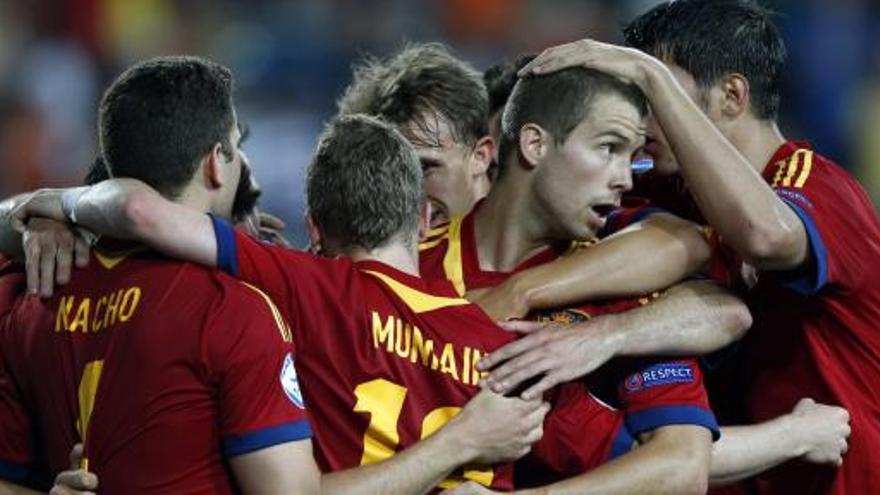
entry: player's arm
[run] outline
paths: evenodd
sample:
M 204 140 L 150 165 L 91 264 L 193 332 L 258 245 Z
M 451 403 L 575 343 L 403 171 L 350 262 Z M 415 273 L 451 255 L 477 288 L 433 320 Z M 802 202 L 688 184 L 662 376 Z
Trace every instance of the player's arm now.
M 340 472 L 325 475 L 322 481 L 322 492 L 361 495 L 379 495 L 389 493 L 427 493 L 455 469 L 470 464 L 488 465 L 516 460 L 529 452 L 531 445 L 542 438 L 544 418 L 550 406 L 537 400 L 531 401 L 504 397 L 485 389 L 471 399 L 461 413 L 434 434 L 382 462 Z
M 686 425 L 673 425 L 659 428 L 640 436 L 640 445 L 631 451 L 585 474 L 551 485 L 521 492 L 525 494 L 551 494 L 555 495 L 572 494 L 704 494 L 708 487 L 708 478 L 711 453 L 711 433 L 703 427 Z
M 66 189 L 45 189 L 37 191 L 15 205 L 9 223 L 15 230 L 24 231 L 27 220 L 33 217 L 41 217 L 63 222 L 75 219 L 77 224 L 97 233 L 119 238 L 141 241 L 169 256 L 211 266 L 215 265 L 217 249 L 211 219 L 199 211 L 170 201 L 142 182 L 136 179 L 110 179 L 95 185 Z
M 516 274 L 500 285 L 475 296 L 473 300 L 498 321 L 523 316 L 532 310 L 566 306 L 583 301 L 648 293 L 668 287 L 699 271 L 711 257 L 710 248 L 698 225 L 665 213 L 657 213 L 602 240 L 594 245 L 552 262 Z
M 658 299 L 648 304 L 622 313 L 603 315 L 581 323 L 564 327 L 564 332 L 556 325 L 545 326 L 534 322 L 508 322 L 503 326 L 516 331 L 528 331 L 530 334 L 493 352 L 478 365 L 481 370 L 491 370 L 487 383 L 496 392 L 507 393 L 531 378 L 541 375 L 541 379 L 523 392 L 523 398 L 535 397 L 554 386 L 588 374 L 615 356 L 679 355 L 704 355 L 717 350 L 741 338 L 751 325 L 751 314 L 743 302 L 715 284 L 704 281 L 689 281 L 673 287 Z
M 681 166 L 683 174 L 704 217 L 745 260 L 760 270 L 792 270 L 803 266 L 810 261 L 809 243 L 805 227 L 800 218 L 771 188 L 745 158 L 718 130 L 678 83 L 669 69 L 654 57 L 636 50 L 589 40 L 582 40 L 546 50 L 525 69 L 545 73 L 571 66 L 586 66 L 621 77 L 638 85 L 649 99 L 654 113 Z M 747 84 L 741 77 L 728 88 L 734 105 L 748 105 Z
M 321 493 L 320 472 L 314 460 L 311 440 L 302 440 L 281 444 L 254 452 L 234 457 L 228 462 L 243 494 L 254 495 L 283 494 L 308 495 Z
M 710 480 L 713 485 L 719 485 L 740 480 L 765 471 L 790 460 L 797 458 L 816 464 L 840 465 L 847 450 L 847 439 L 850 432 L 848 412 L 840 407 L 818 404 L 809 399 L 802 399 L 789 414 L 756 425 L 723 427 L 721 439 L 714 444 Z

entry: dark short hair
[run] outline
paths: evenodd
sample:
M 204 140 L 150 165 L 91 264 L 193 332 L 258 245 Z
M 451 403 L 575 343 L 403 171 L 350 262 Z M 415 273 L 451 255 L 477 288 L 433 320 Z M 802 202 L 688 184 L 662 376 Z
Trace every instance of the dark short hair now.
M 140 179 L 165 195 L 174 197 L 188 184 L 197 169 L 198 160 L 220 142 L 225 154 L 231 157 L 232 150 L 228 135 L 235 122 L 232 97 L 232 76 L 229 69 L 205 59 L 194 57 L 161 57 L 139 63 L 122 73 L 108 88 L 100 102 L 98 122 L 101 154 L 114 177 L 128 177 Z
M 786 49 L 778 28 L 773 23 L 770 12 L 753 1 L 747 0 L 678 0 L 661 4 L 641 15 L 624 28 L 624 35 L 628 44 L 636 48 L 678 65 L 693 76 L 701 90 L 706 90 L 726 74 L 739 73 L 748 80 L 751 96 L 751 110 L 758 119 L 775 120 L 779 112 L 781 80 L 786 58 Z
M 367 58 L 354 68 L 354 79 L 338 102 L 339 115 L 360 113 L 379 117 L 397 126 L 404 131 L 412 142 L 433 146 L 440 146 L 432 135 L 430 123 L 423 120 L 435 111 L 448 122 L 455 140 L 463 144 L 472 145 L 488 134 L 488 98 L 479 73 L 468 64 L 455 57 L 445 45 L 438 43 L 407 45 L 402 51 L 386 59 Z M 413 123 L 419 131 L 419 135 L 413 135 L 404 127 Z
M 421 209 L 424 199 L 421 167 L 414 149 L 394 127 L 375 118 L 363 115 L 349 115 L 337 118 L 329 124 L 323 133 L 307 174 L 307 199 L 311 215 L 326 237 L 343 249 L 356 246 L 369 250 L 385 245 L 397 236 L 405 242 L 416 242 Z
M 557 144 L 562 144 L 576 127 L 587 118 L 594 102 L 598 96 L 614 94 L 633 104 L 644 117 L 648 111 L 647 100 L 639 88 L 607 74 L 591 69 L 580 67 L 574 67 L 547 74 L 522 78 L 515 86 L 503 113 L 501 127 L 501 140 L 499 150 L 500 173 L 503 174 L 509 157 L 519 149 L 519 133 L 523 126 L 530 123 L 539 125 L 549 133 Z
M 262 195 L 262 191 L 252 179 L 252 172 L 250 166 L 242 164 L 240 180 L 233 201 L 231 218 L 235 223 L 239 223 L 243 221 L 256 210 L 259 200 Z
M 100 156 L 95 158 L 95 159 L 90 166 L 84 179 L 84 185 L 94 185 L 110 178 L 109 172 L 102 158 Z
M 489 99 L 489 115 L 492 116 L 501 111 L 502 111 L 512 92 L 514 87 L 518 80 L 518 71 L 534 59 L 538 55 L 534 54 L 521 54 L 515 60 L 502 62 L 492 66 L 483 72 L 483 80 L 487 90 Z

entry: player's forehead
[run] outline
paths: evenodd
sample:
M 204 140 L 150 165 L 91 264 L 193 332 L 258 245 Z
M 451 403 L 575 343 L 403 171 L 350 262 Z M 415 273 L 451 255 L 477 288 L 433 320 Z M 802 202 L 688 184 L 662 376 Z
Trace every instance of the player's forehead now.
M 419 159 L 423 161 L 439 161 L 446 165 L 452 165 L 449 161 L 456 162 L 459 157 L 464 155 L 467 148 L 465 144 L 460 142 L 457 138 L 448 119 L 436 111 L 427 111 L 422 113 L 416 118 L 399 127 L 402 133 L 414 148 Z
M 583 121 L 579 124 L 575 130 L 580 136 L 592 139 L 607 135 L 615 136 L 635 144 L 642 142 L 647 134 L 648 119 L 642 115 L 636 105 L 617 94 L 597 95 L 591 105 L 588 113 Z

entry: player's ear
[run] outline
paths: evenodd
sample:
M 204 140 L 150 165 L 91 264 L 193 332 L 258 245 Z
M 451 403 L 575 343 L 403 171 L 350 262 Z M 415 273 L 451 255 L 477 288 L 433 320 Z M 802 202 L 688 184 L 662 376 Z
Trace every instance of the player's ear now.
M 305 222 L 310 243 L 308 249 L 309 252 L 319 255 L 322 254 L 322 236 L 319 228 L 310 211 L 307 210 L 305 214 Z
M 495 150 L 496 146 L 493 138 L 489 136 L 485 136 L 478 141 L 475 146 L 472 155 L 472 168 L 471 172 L 473 176 L 478 176 L 486 173 L 495 155 Z
M 519 137 L 520 164 L 528 169 L 532 169 L 536 167 L 540 161 L 544 158 L 549 150 L 548 148 L 550 135 L 540 125 L 529 123 L 520 128 Z
M 219 189 L 224 183 L 223 167 L 227 161 L 224 156 L 224 152 L 220 143 L 215 143 L 210 152 L 203 158 L 204 173 L 206 182 L 206 186 L 210 189 Z
M 731 73 L 724 76 L 716 87 L 720 90 L 720 102 L 719 109 L 723 118 L 730 120 L 734 120 L 749 110 L 750 100 L 750 89 L 748 81 L 743 75 L 736 73 Z

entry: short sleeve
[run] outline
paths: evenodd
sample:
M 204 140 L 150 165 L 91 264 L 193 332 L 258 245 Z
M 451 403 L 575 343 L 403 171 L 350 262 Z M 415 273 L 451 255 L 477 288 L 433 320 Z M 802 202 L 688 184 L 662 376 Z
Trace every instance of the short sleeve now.
M 842 172 L 836 173 L 835 167 L 807 150 L 801 150 L 791 158 L 783 177 L 772 187 L 777 195 L 801 220 L 809 242 L 810 262 L 805 266 L 793 271 L 775 273 L 785 287 L 803 295 L 815 294 L 828 284 L 833 283 L 849 287 L 857 286 L 857 280 L 864 274 L 860 271 L 863 241 L 867 223 L 863 220 L 867 212 L 873 215 L 872 207 L 863 200 L 863 193 L 853 180 Z
M 634 436 L 665 426 L 674 425 L 692 425 L 705 427 L 711 431 L 716 441 L 720 436 L 720 431 L 715 417 L 710 408 L 707 394 L 703 384 L 702 373 L 696 361 L 690 359 L 669 361 L 651 360 L 637 360 L 623 367 L 621 371 L 628 370 L 618 385 L 618 399 L 622 406 L 628 431 Z
M 16 483 L 22 483 L 28 481 L 34 473 L 33 468 L 35 461 L 35 449 L 33 433 L 33 426 L 24 406 L 17 387 L 12 378 L 6 365 L 5 360 L 0 352 L 0 479 Z M 0 319 L 0 331 L 8 331 L 7 324 Z
M 230 281 L 222 302 L 211 323 L 210 329 L 204 334 L 207 366 L 219 390 L 220 426 L 224 454 L 228 457 L 240 455 L 281 444 L 310 438 L 312 434 L 299 384 L 295 366 L 294 350 L 289 327 L 267 295 L 243 283 Z
M 293 302 L 297 296 L 298 266 L 307 261 L 309 255 L 258 241 L 234 229 L 230 223 L 211 214 L 218 247 L 218 268 L 225 272 L 266 292 L 279 306 L 286 317 L 291 318 L 296 314 Z

